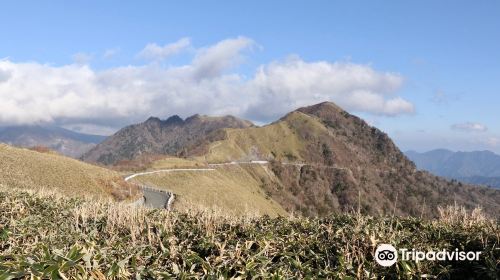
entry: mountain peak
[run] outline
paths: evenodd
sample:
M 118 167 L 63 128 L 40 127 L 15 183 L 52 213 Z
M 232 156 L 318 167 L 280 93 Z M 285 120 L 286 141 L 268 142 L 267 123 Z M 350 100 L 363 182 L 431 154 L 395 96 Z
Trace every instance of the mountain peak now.
M 203 116 L 196 114 L 184 120 L 176 114 L 165 120 L 153 117 L 149 118 L 146 122 L 129 126 L 123 129 L 111 136 L 105 141 L 84 155 L 81 159 L 92 162 L 97 162 L 105 164 L 112 164 L 125 159 L 129 160 L 146 153 L 151 154 L 157 154 L 176 155 L 184 151 L 189 147 L 194 147 L 199 148 L 203 145 L 210 142 L 204 138 L 210 137 L 214 137 L 211 133 L 220 129 L 231 128 L 244 128 L 252 126 L 250 122 L 233 117 L 215 117 Z
M 157 117 L 154 117 L 152 116 L 148 118 L 145 122 L 146 123 L 157 123 L 162 121 Z
M 312 115 L 324 120 L 333 120 L 338 119 L 342 117 L 346 118 L 352 116 L 350 114 L 334 103 L 330 102 L 323 102 L 314 105 L 300 108 L 295 111 L 298 111 L 310 115 Z
M 187 118 L 186 118 L 185 122 L 189 123 L 194 121 L 201 120 L 203 117 L 199 114 L 195 114 L 191 116 Z
M 163 122 L 163 123 L 167 125 L 173 125 L 180 124 L 184 123 L 184 120 L 180 117 L 177 115 L 173 115 Z
M 303 110 L 310 111 L 316 111 L 320 112 L 323 111 L 327 111 L 346 112 L 343 109 L 334 103 L 329 101 L 325 101 L 314 105 L 303 107 L 296 110 L 301 111 L 305 111 Z

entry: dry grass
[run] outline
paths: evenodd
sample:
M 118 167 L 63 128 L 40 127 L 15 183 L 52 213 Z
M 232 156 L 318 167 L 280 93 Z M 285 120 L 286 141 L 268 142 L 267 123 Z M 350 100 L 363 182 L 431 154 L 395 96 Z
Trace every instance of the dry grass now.
M 293 112 L 286 117 L 287 122 L 278 122 L 262 127 L 255 127 L 243 129 L 227 129 L 227 139 L 215 142 L 209 146 L 209 151 L 205 157 L 206 161 L 211 162 L 225 162 L 235 160 L 270 159 L 277 159 L 285 161 L 302 161 L 301 154 L 304 150 L 304 141 L 301 140 L 295 128 L 290 125 L 292 123 L 299 128 L 301 123 L 306 123 L 309 130 L 326 132 L 326 128 L 311 116 L 298 112 Z
M 164 169 L 186 168 L 190 168 L 203 167 L 205 164 L 195 160 L 192 160 L 175 157 L 165 157 L 165 158 L 152 162 L 149 168 L 153 170 Z
M 144 154 L 132 160 L 122 160 L 109 167 L 117 171 L 128 171 L 126 172 L 135 171 L 139 171 L 144 170 L 150 168 L 151 164 L 155 161 L 157 161 L 165 158 L 167 156 L 161 155 Z
M 69 158 L 55 154 L 37 152 L 26 149 L 19 148 L 15 148 L 11 146 L 0 144 L 0 183 L 13 188 L 30 189 L 52 189 L 66 195 L 75 196 L 107 197 L 120 200 L 123 199 L 134 198 L 140 193 L 136 186 L 124 182 L 119 173 L 85 163 Z
M 482 226 L 496 223 L 491 218 L 486 216 L 481 207 L 477 207 L 470 211 L 464 207 L 460 206 L 455 203 L 454 205 L 449 205 L 445 207 L 439 206 L 438 205 L 439 221 L 451 225 L 462 225 L 466 227 L 470 227 L 479 225 Z
M 208 278 L 215 279 L 241 278 L 309 279 L 417 279 L 422 277 L 495 279 L 500 255 L 495 248 L 500 240 L 498 224 L 471 223 L 468 227 L 459 224 L 450 224 L 443 220 L 426 221 L 414 218 L 375 218 L 358 214 L 333 216 L 324 218 L 308 218 L 228 217 L 209 210 L 181 212 L 171 212 L 130 207 L 126 205 L 100 201 L 68 199 L 50 192 L 16 191 L 0 186 L 0 279 L 128 279 L 132 278 L 151 279 L 169 278 L 186 279 Z M 484 257 L 476 262 L 437 261 L 420 263 L 400 261 L 390 268 L 383 268 L 375 263 L 373 254 L 378 243 L 391 243 L 397 248 L 412 248 L 423 249 L 438 248 L 452 250 L 460 248 L 466 251 L 482 251 Z
M 267 176 L 266 170 L 261 166 L 255 166 L 253 174 L 251 174 L 243 167 L 237 165 L 231 166 L 218 167 L 215 171 L 194 172 L 192 171 L 180 171 L 164 173 L 159 173 L 133 178 L 144 184 L 168 190 L 176 194 L 176 200 L 174 206 L 177 209 L 191 209 L 194 205 L 198 205 L 214 209 L 217 208 L 234 215 L 242 215 L 248 213 L 252 213 L 256 215 L 268 215 L 272 216 L 281 215 L 286 215 L 286 211 L 277 203 L 266 195 L 265 191 L 260 187 L 262 183 L 258 176 Z
M 161 155 L 156 155 L 144 154 L 132 160 L 122 160 L 111 166 L 108 168 L 121 172 L 138 172 L 148 170 L 162 169 L 183 168 L 200 167 L 206 165 L 201 162 L 194 159 L 185 159 L 176 157 Z

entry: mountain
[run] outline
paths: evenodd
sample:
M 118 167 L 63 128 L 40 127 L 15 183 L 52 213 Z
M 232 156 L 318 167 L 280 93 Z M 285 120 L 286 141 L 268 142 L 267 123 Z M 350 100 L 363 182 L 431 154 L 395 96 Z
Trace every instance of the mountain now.
M 327 102 L 294 110 L 274 123 L 261 127 L 253 127 L 238 129 L 227 129 L 217 132 L 218 136 L 210 138 L 215 140 L 205 150 L 187 149 L 193 152 L 192 156 L 198 156 L 210 162 L 218 162 L 260 160 L 269 160 L 272 180 L 262 179 L 262 186 L 270 196 L 289 212 L 299 212 L 305 215 L 327 215 L 333 212 L 356 210 L 372 214 L 394 213 L 400 215 L 436 215 L 436 206 L 456 203 L 471 208 L 480 205 L 490 213 L 498 213 L 500 209 L 500 191 L 449 181 L 424 171 L 418 171 L 413 163 L 400 151 L 386 134 L 357 117 L 348 113 L 332 103 Z
M 52 126 L 36 126 L 19 126 L 0 128 L 0 141 L 7 144 L 22 147 L 27 147 L 42 146 L 47 147 L 60 153 L 72 157 L 79 157 L 106 138 L 105 136 L 92 135 L 74 132 L 63 128 Z
M 426 170 L 437 175 L 455 179 L 465 182 L 500 187 L 500 156 L 490 151 L 458 152 L 442 149 L 438 149 L 423 153 L 412 151 L 406 152 L 406 155 L 415 162 L 416 166 L 420 169 Z
M 135 198 L 139 191 L 136 186 L 126 183 L 120 174 L 116 172 L 82 162 L 77 160 L 53 153 L 43 153 L 23 148 L 19 148 L 0 143 L 0 185 L 11 189 L 36 190 L 47 190 L 69 196 L 79 196 L 92 197 L 102 199 L 107 199 L 122 200 Z
M 288 213 L 300 213 L 307 216 L 321 216 L 354 210 L 373 215 L 386 214 L 421 216 L 437 216 L 437 206 L 457 204 L 470 208 L 481 206 L 488 214 L 495 215 L 500 211 L 500 191 L 489 188 L 470 185 L 445 179 L 417 169 L 414 163 L 403 154 L 386 134 L 357 117 L 348 113 L 333 103 L 326 102 L 294 110 L 271 124 L 259 127 L 233 117 L 211 117 L 195 115 L 184 120 L 177 116 L 173 116 L 166 120 L 151 118 L 142 123 L 126 127 L 104 141 L 83 156 L 83 160 L 107 164 L 115 164 L 121 161 L 134 160 L 148 154 L 174 155 L 191 159 L 202 165 L 209 163 L 223 163 L 220 175 L 192 174 L 187 177 L 181 174 L 158 174 L 142 178 L 158 187 L 167 187 L 189 179 L 194 185 L 209 181 L 215 185 L 224 185 L 233 190 L 227 182 L 216 182 L 217 178 L 224 176 L 231 179 L 233 184 L 241 185 L 250 184 L 261 188 L 266 197 L 276 202 Z M 184 188 L 180 199 L 193 199 L 210 197 L 210 188 Z M 239 175 L 233 174 L 232 169 L 223 164 L 230 162 L 247 162 L 253 160 L 268 161 L 268 164 L 240 164 Z M 227 190 L 228 198 L 235 197 Z
M 462 182 L 479 185 L 488 186 L 495 188 L 500 189 L 500 177 L 495 177 L 475 176 L 472 176 L 468 177 L 461 177 L 453 178 Z
M 253 126 L 251 122 L 239 119 L 232 116 L 214 117 L 195 115 L 189 117 L 184 120 L 178 116 L 174 115 L 165 120 L 161 120 L 155 117 L 151 117 L 142 123 L 129 126 L 122 129 L 83 155 L 82 158 L 85 161 L 99 163 L 109 165 L 125 160 L 130 160 L 145 154 L 177 155 L 185 152 L 186 147 L 192 146 L 196 143 L 202 146 L 202 140 L 213 132 L 223 128 L 245 128 Z

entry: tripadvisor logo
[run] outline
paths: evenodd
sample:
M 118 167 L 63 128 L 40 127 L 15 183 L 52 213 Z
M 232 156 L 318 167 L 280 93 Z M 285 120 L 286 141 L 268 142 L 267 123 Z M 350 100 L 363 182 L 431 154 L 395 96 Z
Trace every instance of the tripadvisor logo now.
M 397 250 L 391 245 L 389 244 L 380 244 L 376 250 L 375 255 L 375 259 L 377 262 L 379 264 L 386 267 L 391 266 L 395 263 L 397 262 L 398 256 Z
M 446 260 L 453 261 L 477 261 L 480 257 L 481 251 L 471 251 L 467 252 L 456 249 L 452 251 L 445 250 L 445 249 L 437 251 L 429 251 L 425 252 L 414 249 L 399 249 L 399 254 L 395 247 L 389 244 L 380 244 L 377 248 L 375 252 L 375 259 L 378 264 L 386 267 L 391 266 L 398 261 L 398 255 L 405 261 L 412 260 L 417 262 L 425 260 L 435 261 L 436 260 L 442 261 Z

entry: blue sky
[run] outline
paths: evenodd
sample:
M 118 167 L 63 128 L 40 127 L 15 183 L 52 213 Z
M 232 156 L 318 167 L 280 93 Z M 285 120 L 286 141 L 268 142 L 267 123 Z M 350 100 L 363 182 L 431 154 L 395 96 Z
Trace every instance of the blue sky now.
M 324 98 L 339 103 L 389 134 L 403 150 L 412 149 L 421 151 L 436 148 L 449 148 L 455 150 L 478 150 L 487 149 L 500 152 L 500 131 L 498 108 L 500 98 L 500 1 L 271 1 L 147 1 L 11 1 L 1 3 L 0 16 L 0 98 L 4 104 L 0 111 L 0 125 L 51 122 L 77 130 L 108 133 L 127 123 L 140 121 L 150 113 L 164 117 L 173 114 L 188 115 L 196 108 L 207 114 L 232 113 L 264 123 L 295 105 Z M 328 92 L 328 86 L 335 88 L 341 80 L 335 79 L 324 88 L 308 87 L 303 92 L 317 97 L 304 98 L 296 93 L 301 88 L 292 81 L 283 82 L 279 71 L 308 77 L 311 70 L 319 81 L 345 75 L 350 83 L 333 93 Z M 205 67 L 202 78 L 190 84 L 178 85 L 177 80 L 187 80 L 183 69 L 191 69 L 199 75 L 196 65 Z M 376 95 L 386 102 L 377 108 L 352 99 L 361 99 Z M 147 44 L 155 44 L 165 55 L 159 58 L 158 51 L 144 55 Z M 361 74 L 376 80 L 369 85 L 356 83 Z M 39 80 L 64 81 L 63 85 L 40 81 L 29 87 L 37 72 Z M 395 109 L 388 104 L 395 98 L 406 101 Z M 108 82 L 125 76 L 136 83 Z M 209 58 L 228 62 L 220 65 L 206 64 Z M 183 37 L 187 43 L 181 48 L 173 48 Z M 71 101 L 89 100 L 85 106 L 75 105 Z M 281 94 L 280 90 L 289 90 L 291 84 L 298 87 L 291 92 Z M 257 73 L 264 68 L 265 84 Z M 29 118 L 21 117 L 22 111 L 23 105 Z M 108 104 L 91 106 L 92 101 Z M 207 100 L 220 103 L 206 106 Z M 94 95 L 85 96 L 87 87 Z M 38 102 L 25 103 L 31 97 Z M 189 106 L 190 99 L 199 105 Z M 256 112 L 260 109 L 273 111 L 277 112 Z M 220 100 L 231 100 L 236 93 L 233 103 Z M 205 99 L 199 96 L 211 92 Z M 125 91 L 120 100 L 119 90 Z M 163 102 L 170 105 L 154 106 Z M 274 102 L 286 105 L 276 107 Z M 108 96 L 100 101 L 99 95 Z

